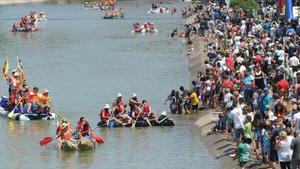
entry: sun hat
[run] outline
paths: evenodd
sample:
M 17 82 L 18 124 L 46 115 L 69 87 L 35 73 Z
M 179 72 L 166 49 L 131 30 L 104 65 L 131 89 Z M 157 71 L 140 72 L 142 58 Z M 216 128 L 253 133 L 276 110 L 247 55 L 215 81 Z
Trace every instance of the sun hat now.
M 14 76 L 19 76 L 19 74 L 20 73 L 16 72 L 15 71 Z
M 118 93 L 117 97 L 122 97 L 122 94 L 120 93 Z
M 49 93 L 49 90 L 45 89 L 44 88 L 43 93 Z
M 67 123 L 63 123 L 62 125 L 62 129 L 66 128 L 68 125 Z
M 132 97 L 137 97 L 136 93 L 134 93 L 133 92 Z
M 105 104 L 105 107 L 103 108 L 108 109 L 110 108 L 109 105 L 110 104 Z
M 166 116 L 167 116 L 167 112 L 166 111 L 162 111 L 161 115 Z

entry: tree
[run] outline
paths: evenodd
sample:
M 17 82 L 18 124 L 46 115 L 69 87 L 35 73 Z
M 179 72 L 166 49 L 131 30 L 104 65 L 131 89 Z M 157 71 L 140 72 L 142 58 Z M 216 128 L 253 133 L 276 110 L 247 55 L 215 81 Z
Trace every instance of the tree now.
M 241 8 L 246 12 L 249 14 L 253 13 L 252 12 L 252 10 L 258 10 L 259 5 L 258 4 L 256 1 L 257 0 L 231 0 L 230 5 L 231 7 L 236 8 Z

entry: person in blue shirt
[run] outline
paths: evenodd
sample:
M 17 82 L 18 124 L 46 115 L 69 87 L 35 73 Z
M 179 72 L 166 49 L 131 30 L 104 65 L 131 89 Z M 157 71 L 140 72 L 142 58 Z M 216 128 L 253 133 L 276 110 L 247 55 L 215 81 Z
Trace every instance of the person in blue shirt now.
M 242 80 L 245 85 L 245 90 L 244 97 L 245 95 L 245 100 L 249 102 L 251 100 L 252 94 L 252 90 L 251 83 L 252 83 L 254 78 L 253 77 L 252 75 L 248 74 L 248 72 L 247 71 L 243 72 L 245 73 L 245 75 L 243 79 Z
M 260 106 L 260 110 L 261 116 L 264 120 L 265 119 L 267 118 L 264 112 L 265 112 L 266 105 L 270 105 L 273 101 L 273 97 L 272 94 L 269 93 L 269 88 L 265 87 L 267 88 L 264 88 L 264 94 L 262 98 L 262 102 Z

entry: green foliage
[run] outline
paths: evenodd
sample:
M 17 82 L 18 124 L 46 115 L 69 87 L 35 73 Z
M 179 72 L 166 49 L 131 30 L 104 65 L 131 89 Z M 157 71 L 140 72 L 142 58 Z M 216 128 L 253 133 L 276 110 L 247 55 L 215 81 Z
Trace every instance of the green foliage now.
M 248 13 L 251 13 L 253 9 L 256 11 L 257 11 L 259 6 L 257 2 L 255 1 L 257 0 L 231 0 L 230 5 L 231 7 L 236 8 L 241 8 Z

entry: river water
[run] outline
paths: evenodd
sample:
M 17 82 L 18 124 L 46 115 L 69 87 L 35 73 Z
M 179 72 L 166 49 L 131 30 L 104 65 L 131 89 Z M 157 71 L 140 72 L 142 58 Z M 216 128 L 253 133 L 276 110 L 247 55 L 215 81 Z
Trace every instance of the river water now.
M 123 1 L 119 3 L 125 8 L 126 18 L 122 20 L 101 20 L 102 11 L 84 10 L 77 4 L 44 4 L 9 6 L 0 6 L 0 61 L 4 60 L 4 56 L 8 55 L 11 69 L 16 68 L 16 55 L 22 58 L 27 80 L 30 86 L 37 86 L 41 89 L 47 88 L 50 92 L 56 111 L 58 111 L 75 125 L 80 116 L 85 116 L 94 127 L 99 119 L 98 114 L 101 107 L 106 103 L 111 103 L 120 91 L 127 100 L 133 92 L 137 93 L 138 97 L 150 101 L 152 108 L 157 111 L 168 110 L 168 106 L 163 104 L 163 100 L 172 88 L 177 88 L 181 85 L 188 86 L 188 79 L 187 62 L 184 56 L 185 47 L 182 43 L 167 36 L 174 27 L 182 28 L 184 21 L 179 14 L 152 15 L 146 13 L 152 4 L 145 0 L 136 5 L 136 1 Z M 150 128 L 134 128 L 98 129 L 94 132 L 103 136 L 107 143 L 97 146 L 95 151 L 68 153 L 55 150 L 55 141 L 46 147 L 40 147 L 38 143 L 43 137 L 55 135 L 55 121 L 17 122 L 0 118 L 0 150 L 1 168 L 20 168 L 24 169 L 45 168 L 113 168 L 131 168 L 157 169 L 164 168 L 176 169 L 203 168 L 203 163 L 206 169 L 219 168 L 212 157 L 208 155 L 203 143 L 192 127 L 192 119 L 183 115 L 173 117 L 176 121 L 176 127 Z M 43 31 L 32 33 L 13 33 L 9 31 L 11 24 L 31 10 L 41 11 L 45 10 L 49 21 L 37 25 Z M 155 34 L 147 35 L 131 34 L 131 29 L 134 22 L 147 22 L 154 22 L 159 32 Z M 1 95 L 7 95 L 7 86 L 2 79 L 1 88 Z M 181 7 L 184 5 L 177 2 L 177 6 Z

